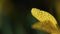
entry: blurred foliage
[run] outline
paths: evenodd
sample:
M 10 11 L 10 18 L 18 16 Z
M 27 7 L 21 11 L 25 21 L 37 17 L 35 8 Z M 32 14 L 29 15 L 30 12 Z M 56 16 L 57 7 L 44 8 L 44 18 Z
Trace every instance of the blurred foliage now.
M 57 14 L 59 13 L 56 14 L 57 11 L 55 11 L 54 2 L 53 0 L 0 0 L 0 20 L 1 18 L 0 23 L 1 24 L 0 27 L 1 25 L 0 30 L 0 34 L 45 34 L 47 32 L 45 32 L 41 30 L 42 31 L 32 29 L 31 27 L 33 23 L 34 24 L 37 20 L 31 15 L 30 10 L 31 12 L 31 8 L 35 8 L 33 7 L 37 8 L 50 12 L 53 16 L 54 14 L 54 16 L 57 20 L 58 21 L 60 21 L 56 18 L 58 17 Z M 1 20 L 2 20 L 2 21 L 1 22 Z M 60 22 L 58 22 L 58 23 L 59 23 Z

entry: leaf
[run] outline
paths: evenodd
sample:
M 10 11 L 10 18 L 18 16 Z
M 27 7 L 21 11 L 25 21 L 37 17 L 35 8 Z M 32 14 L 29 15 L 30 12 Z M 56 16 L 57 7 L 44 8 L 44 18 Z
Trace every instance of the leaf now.
M 47 12 L 36 8 L 32 8 L 31 12 L 32 16 L 36 18 L 39 22 L 35 23 L 32 27 L 32 28 L 40 30 L 41 29 L 50 33 L 57 31 L 58 31 L 58 27 L 57 24 L 58 26 L 56 19 L 55 20 L 54 16 Z

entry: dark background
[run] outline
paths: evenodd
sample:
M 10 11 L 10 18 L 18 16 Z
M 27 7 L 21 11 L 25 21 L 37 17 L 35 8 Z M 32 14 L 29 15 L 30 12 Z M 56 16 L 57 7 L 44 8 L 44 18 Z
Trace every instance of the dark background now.
M 38 8 L 42 10 L 46 11 L 50 13 L 57 19 L 57 18 L 56 15 L 57 17 L 54 5 L 54 0 L 8 0 L 10 1 L 6 0 L 5 2 L 6 2 L 3 7 L 3 17 L 2 15 L 3 19 L 2 17 L 3 20 L 1 30 L 1 34 L 47 34 L 47 33 L 41 30 L 42 31 L 38 30 L 35 30 L 31 28 L 32 24 L 33 24 L 37 21 L 31 14 L 31 9 L 34 8 Z M 7 7 L 7 8 L 6 9 L 6 7 Z M 59 20 L 57 20 L 57 21 L 58 21 Z

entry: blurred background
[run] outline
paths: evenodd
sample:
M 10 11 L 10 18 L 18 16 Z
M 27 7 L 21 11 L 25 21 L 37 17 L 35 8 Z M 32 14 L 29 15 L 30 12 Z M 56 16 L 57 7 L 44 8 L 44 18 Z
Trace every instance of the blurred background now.
M 38 8 L 42 10 L 46 11 L 52 14 L 56 19 L 59 25 L 60 23 L 59 19 L 60 21 L 60 0 L 0 0 L 0 34 L 49 34 L 41 30 L 35 30 L 31 28 L 32 24 L 33 24 L 38 21 L 31 15 L 31 9 L 34 8 Z

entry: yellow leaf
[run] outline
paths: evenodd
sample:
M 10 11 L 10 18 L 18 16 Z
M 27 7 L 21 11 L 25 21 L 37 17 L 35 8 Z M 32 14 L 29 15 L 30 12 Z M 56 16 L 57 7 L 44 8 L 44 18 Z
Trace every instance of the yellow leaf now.
M 32 8 L 31 12 L 32 16 L 36 18 L 39 22 L 38 22 L 32 26 L 32 28 L 40 30 L 41 29 L 48 32 L 52 33 L 53 32 L 58 31 L 58 29 L 57 25 L 58 25 L 56 20 L 53 15 L 52 15 L 48 12 L 35 8 Z

